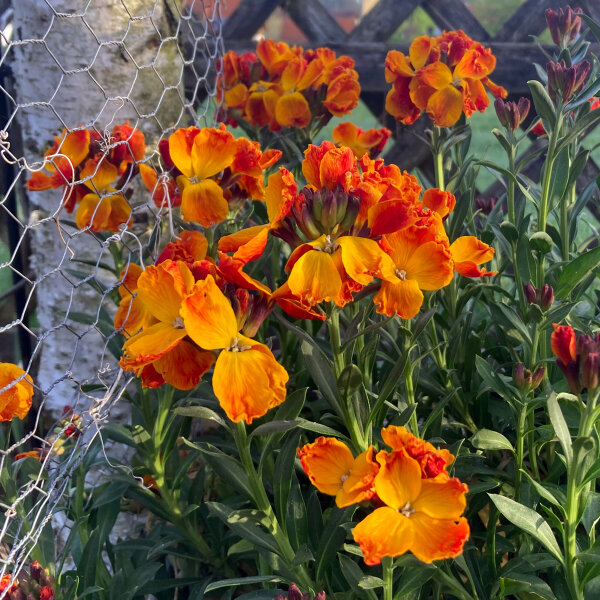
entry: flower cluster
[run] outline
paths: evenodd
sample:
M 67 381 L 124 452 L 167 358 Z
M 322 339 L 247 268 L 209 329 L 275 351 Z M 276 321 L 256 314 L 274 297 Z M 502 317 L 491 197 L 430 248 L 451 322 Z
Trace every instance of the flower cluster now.
M 551 336 L 551 348 L 553 353 L 557 358 L 557 364 L 567 379 L 570 391 L 574 394 L 580 394 L 583 389 L 587 388 L 588 392 L 594 390 L 598 387 L 600 374 L 600 332 L 593 337 L 586 334 L 576 334 L 572 327 L 554 324 L 554 330 Z
M 143 133 L 127 124 L 114 125 L 111 132 L 92 129 L 80 129 L 68 132 L 64 129 L 60 136 L 56 136 L 53 146 L 46 151 L 44 169 L 33 173 L 27 184 L 29 191 L 41 191 L 51 189 L 66 189 L 64 208 L 71 214 L 77 205 L 75 220 L 78 228 L 93 231 L 118 231 L 120 227 L 131 219 L 131 209 L 122 190 L 137 170 L 137 163 L 143 159 L 145 154 L 145 139 Z
M 239 55 L 231 50 L 224 55 L 222 75 L 218 80 L 218 96 L 224 104 L 218 118 L 234 126 L 243 121 L 253 127 L 267 127 L 273 132 L 285 127 L 306 128 L 318 120 L 323 124 L 333 116 L 344 116 L 356 107 L 360 93 L 360 86 L 353 59 L 347 56 L 338 56 L 328 48 L 304 50 L 300 47 L 270 40 L 263 40 L 257 44 L 256 54 L 249 52 Z
M 360 545 L 366 565 L 378 564 L 384 556 L 396 557 L 410 551 L 423 562 L 429 563 L 435 560 L 454 557 L 461 553 L 464 544 L 469 535 L 469 525 L 462 515 L 466 505 L 467 486 L 448 474 L 447 468 L 455 459 L 449 451 L 441 450 L 409 433 L 404 427 L 389 426 L 381 431 L 383 440 L 392 450 L 382 450 L 376 453 L 373 445 L 355 458 L 344 443 L 334 438 L 321 437 L 297 450 L 303 468 L 312 483 L 320 492 L 334 496 L 339 507 L 349 506 L 353 504 L 370 502 L 374 510 L 355 526 L 353 533 L 355 541 Z
M 179 240 L 169 244 L 158 259 L 157 264 L 143 268 L 132 264 L 123 274 L 123 282 L 120 289 L 122 300 L 115 317 L 115 327 L 126 335 L 121 365 L 124 370 L 136 373 L 146 387 L 157 387 L 166 383 L 182 391 L 194 388 L 209 369 L 214 366 L 212 382 L 215 394 L 230 419 L 250 423 L 285 400 L 287 372 L 276 360 L 267 346 L 252 339 L 272 306 L 270 289 L 243 273 L 240 263 L 223 254 L 218 264 L 206 256 L 207 243 L 201 233 L 188 231 Z
M 399 121 L 405 124 L 413 124 L 425 110 L 436 126 L 445 127 L 453 126 L 463 113 L 468 117 L 477 110 L 483 113 L 489 104 L 487 90 L 497 97 L 507 97 L 506 89 L 493 83 L 489 78 L 495 67 L 496 60 L 490 49 L 475 41 L 460 30 L 447 32 L 437 37 L 421 36 L 412 41 L 408 56 L 397 50 L 388 51 L 385 64 L 385 78 L 394 85 L 386 97 L 386 110 Z
M 0 595 L 7 600 L 54 600 L 56 596 L 54 590 L 56 583 L 54 579 L 50 574 L 48 569 L 44 569 L 38 561 L 33 561 L 29 568 L 29 573 L 23 570 L 17 579 L 10 574 L 4 575 L 0 580 Z
M 20 419 L 24 419 L 32 405 L 32 399 L 34 391 L 32 378 L 21 368 L 11 363 L 0 363 L 0 421 L 9 421 L 16 417 Z
M 292 293 L 307 309 L 325 301 L 332 301 L 341 307 L 353 300 L 353 293 L 361 290 L 376 278 L 382 279 L 380 288 L 374 299 L 380 313 L 410 319 L 416 315 L 423 302 L 423 290 L 437 290 L 449 284 L 455 271 L 469 277 L 477 277 L 495 275 L 477 266 L 492 259 L 495 250 L 472 236 L 460 237 L 451 244 L 442 223 L 455 206 L 455 198 L 451 193 L 436 189 L 422 190 L 415 177 L 380 159 L 372 160 L 367 154 L 357 161 L 352 150 L 326 141 L 319 146 L 309 145 L 301 168 L 307 184 L 299 193 L 292 174 L 284 168 L 269 178 L 266 195 L 270 224 L 250 227 L 220 239 L 218 248 L 223 252 L 234 252 L 233 257 L 244 262 L 256 259 L 264 251 L 269 233 L 286 241 L 294 248 L 287 262 L 288 280 L 274 295 Z

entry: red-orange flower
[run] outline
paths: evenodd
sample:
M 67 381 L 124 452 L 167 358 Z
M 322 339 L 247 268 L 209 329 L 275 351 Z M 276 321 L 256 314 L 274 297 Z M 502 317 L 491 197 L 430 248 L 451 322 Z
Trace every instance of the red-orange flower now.
M 110 143 L 115 146 L 110 150 L 109 157 L 110 162 L 117 167 L 119 175 L 122 175 L 130 164 L 143 160 L 145 153 L 145 138 L 143 133 L 126 122 L 122 124 L 114 126 L 110 138 Z
M 347 446 L 342 442 L 334 438 L 319 437 L 314 443 L 306 445 L 296 451 L 305 472 L 314 486 L 321 492 L 336 497 L 336 504 L 340 508 L 371 499 L 375 493 L 373 481 L 379 469 L 379 465 L 374 459 L 374 450 L 372 446 L 355 458 Z
M 332 138 L 337 144 L 348 147 L 352 150 L 356 158 L 360 159 L 368 152 L 370 157 L 374 158 L 379 155 L 385 146 L 391 134 L 390 130 L 386 128 L 364 130 L 349 122 L 344 122 L 336 126 L 332 132 Z
M 176 207 L 181 204 L 181 193 L 177 186 L 176 181 L 171 177 L 164 173 L 159 176 L 156 170 L 149 166 L 142 163 L 138 165 L 141 178 L 146 188 L 152 195 L 152 199 L 155 205 L 159 208 L 164 206 Z
M 553 353 L 563 365 L 567 366 L 571 361 L 575 361 L 577 357 L 576 348 L 576 337 L 574 329 L 570 326 L 561 326 L 553 323 L 554 329 L 551 336 L 551 348 Z
M 465 508 L 467 486 L 455 478 L 439 481 L 435 479 L 422 479 L 421 467 L 417 461 L 409 456 L 404 448 L 390 453 L 382 451 L 377 454 L 377 460 L 381 467 L 374 480 L 375 491 L 385 506 L 378 508 L 357 524 L 353 531 L 354 540 L 360 545 L 366 565 L 377 565 L 384 556 L 396 557 L 410 551 L 420 560 L 427 563 L 446 558 L 452 558 L 461 554 L 465 542 L 469 535 L 469 526 L 467 520 L 461 516 Z
M 16 417 L 23 420 L 31 407 L 33 394 L 33 382 L 30 376 L 26 374 L 24 370 L 17 366 L 11 363 L 0 363 L 0 421 L 9 421 Z

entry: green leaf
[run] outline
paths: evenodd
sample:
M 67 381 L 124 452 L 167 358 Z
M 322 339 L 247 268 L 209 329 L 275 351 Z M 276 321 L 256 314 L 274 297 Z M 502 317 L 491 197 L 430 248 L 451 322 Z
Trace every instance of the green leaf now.
M 285 528 L 285 521 L 287 514 L 287 506 L 291 485 L 300 432 L 295 432 L 289 435 L 282 446 L 275 462 L 274 476 L 273 480 L 274 506 L 276 510 L 276 514 L 281 518 Z
M 304 357 L 307 368 L 318 389 L 328 402 L 334 407 L 338 407 L 337 390 L 337 384 L 331 366 L 329 359 L 324 359 L 322 353 L 316 349 L 315 345 L 302 341 L 300 345 L 300 350 Z
M 241 538 L 251 541 L 252 543 L 278 555 L 280 554 L 280 550 L 273 536 L 264 529 L 261 525 L 261 518 L 265 516 L 258 511 L 236 511 L 225 505 L 217 502 L 205 502 L 209 509 L 214 514 L 222 521 L 237 535 Z
M 190 406 L 181 406 L 173 408 L 172 412 L 177 415 L 214 421 L 224 427 L 228 427 L 228 426 L 222 417 L 216 412 L 209 408 L 197 405 L 192 405 Z
M 509 440 L 503 435 L 494 431 L 486 429 L 481 429 L 474 434 L 470 439 L 472 445 L 476 448 L 486 450 L 508 450 L 514 453 L 513 447 Z
M 274 433 L 282 433 L 298 427 L 301 422 L 300 420 L 294 420 L 290 421 L 282 420 L 283 421 L 275 420 L 260 425 L 255 428 L 248 437 L 249 439 L 255 436 L 267 435 Z
M 589 28 L 592 33 L 600 43 L 600 25 L 595 22 L 592 18 L 585 14 L 579 15 Z
M 555 295 L 557 299 L 563 299 L 567 297 L 574 287 L 600 265 L 600 247 L 597 247 L 580 255 L 569 263 L 563 270 L 559 277 L 555 290 Z
M 350 557 L 344 554 L 339 553 L 338 558 L 341 571 L 348 584 L 349 589 L 356 589 L 357 587 L 361 587 L 361 581 L 365 580 L 366 577 L 359 565 Z M 368 587 L 363 589 L 370 590 L 362 594 L 366 599 L 373 600 L 377 600 L 377 596 Z M 373 577 L 374 580 L 379 578 Z
M 550 420 L 561 445 L 568 465 L 572 464 L 573 456 L 573 452 L 571 436 L 570 432 L 559 405 L 554 391 L 549 397 L 547 403 Z
M 539 80 L 531 80 L 527 82 L 530 89 L 537 115 L 553 127 L 556 121 L 555 107 L 546 89 Z
M 337 437 L 347 441 L 350 441 L 348 437 L 344 435 L 340 432 L 332 428 L 322 424 L 304 420 L 300 420 L 299 427 L 305 430 L 310 431 L 317 433 L 321 435 Z
M 555 150 L 557 153 L 561 151 L 565 148 L 581 134 L 585 132 L 589 128 L 597 124 L 600 119 L 600 111 L 594 110 L 576 121 L 575 122 L 572 128 L 558 143 Z
M 329 569 L 339 549 L 343 543 L 346 536 L 346 531 L 342 526 L 351 520 L 357 506 L 341 509 L 334 507 L 330 510 L 329 518 L 322 532 L 316 555 L 315 571 L 316 575 L 317 583 L 322 582 L 325 576 L 325 572 Z
M 536 576 L 527 574 L 516 573 L 506 577 L 501 577 L 499 581 L 500 587 L 501 599 L 508 596 L 532 600 L 540 599 L 545 600 L 556 600 L 556 597 L 548 584 Z
M 272 582 L 283 582 L 283 579 L 274 575 L 266 575 L 264 576 L 253 576 L 220 580 L 210 583 L 205 589 L 205 593 L 211 591 L 228 587 L 239 586 Z
M 550 527 L 543 517 L 533 510 L 509 498 L 495 494 L 487 494 L 506 519 L 536 539 L 563 565 L 563 559 L 562 552 Z

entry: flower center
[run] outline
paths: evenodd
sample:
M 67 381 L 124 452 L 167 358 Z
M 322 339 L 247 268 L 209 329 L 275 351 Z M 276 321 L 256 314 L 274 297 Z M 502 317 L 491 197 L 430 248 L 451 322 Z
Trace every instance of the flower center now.
M 231 345 L 225 349 L 226 351 L 233 352 L 242 352 L 251 349 L 251 346 L 242 346 L 239 338 L 235 337 Z
M 351 472 L 350 470 L 347 474 L 342 475 L 341 480 L 342 484 L 348 479 Z
M 411 508 L 410 502 L 407 502 L 404 506 L 399 512 L 408 518 L 409 517 L 415 512 L 415 510 Z
M 184 323 L 183 318 L 179 316 L 174 320 L 172 324 L 173 328 L 178 329 L 184 329 Z
M 194 175 L 190 179 L 189 177 L 189 181 L 191 184 L 195 184 L 199 183 L 199 181 L 198 177 Z
M 401 270 L 397 269 L 396 268 L 395 273 L 399 279 L 404 280 L 406 280 L 407 273 L 406 270 L 402 269 Z
M 330 235 L 326 235 L 325 242 L 325 244 L 322 250 L 327 253 L 332 254 L 337 250 L 337 245 L 331 240 L 331 236 Z

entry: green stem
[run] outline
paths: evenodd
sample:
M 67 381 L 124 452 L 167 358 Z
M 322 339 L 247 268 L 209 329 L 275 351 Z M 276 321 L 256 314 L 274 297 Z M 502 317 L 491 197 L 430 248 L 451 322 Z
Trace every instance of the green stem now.
M 415 394 L 413 376 L 413 365 L 410 358 L 411 344 L 411 340 L 409 335 L 405 335 L 404 338 L 403 350 L 406 354 L 406 365 L 404 371 L 404 379 L 406 391 L 406 398 L 408 406 L 416 405 L 416 401 Z M 411 432 L 414 436 L 419 436 L 416 408 L 411 415 L 408 425 Z M 408 330 L 410 330 L 410 321 L 406 321 L 405 325 Z
M 516 454 L 515 477 L 515 499 L 518 503 L 520 501 L 520 497 L 522 478 L 522 473 L 524 454 L 524 445 L 526 426 L 527 414 L 528 412 L 527 405 L 524 401 L 519 412 L 518 424 L 516 434 Z
M 576 556 L 577 552 L 576 539 L 576 534 L 579 506 L 579 498 L 577 492 L 577 483 L 572 471 L 568 478 L 567 496 L 566 517 L 564 531 L 565 565 L 567 584 L 569 588 L 572 600 L 583 600 L 583 596 L 580 588 Z
M 384 580 L 383 591 L 383 600 L 393 600 L 393 573 L 394 569 L 393 558 L 388 556 L 382 557 L 383 582 Z
M 575 185 L 573 185 L 569 191 L 561 201 L 560 212 L 560 226 L 561 248 L 561 252 L 563 260 L 568 260 L 570 252 L 570 242 L 569 227 L 568 210 L 575 193 Z
M 517 244 L 518 243 L 514 242 L 511 244 L 512 248 L 512 257 L 513 267 L 515 278 L 515 285 L 517 292 L 519 302 L 519 306 L 522 316 L 525 316 L 527 308 L 527 305 L 524 290 L 523 282 L 518 268 L 517 261 Z
M 329 334 L 333 361 L 334 373 L 337 382 L 346 365 L 344 355 L 341 349 L 341 340 L 339 315 L 340 311 L 337 307 L 332 306 L 327 319 L 327 323 Z M 341 416 L 351 437 L 354 446 L 359 453 L 367 449 L 368 445 L 366 441 L 366 437 L 360 426 L 359 421 L 352 405 L 351 399 L 348 394 L 341 394 L 340 405 Z
M 544 167 L 544 171 L 542 183 L 542 189 L 538 214 L 538 231 L 545 232 L 549 210 L 551 176 L 555 159 L 555 152 L 559 134 L 562 124 L 562 107 L 557 110 L 557 120 L 555 125 L 552 129 L 550 133 L 548 150 L 546 160 Z
M 265 514 L 272 535 L 276 542 L 287 565 L 294 573 L 300 586 L 306 591 L 315 592 L 316 587 L 304 566 L 291 567 L 292 563 L 295 557 L 295 553 L 285 532 L 281 527 L 273 510 L 261 478 L 256 470 L 251 454 L 249 441 L 247 437 L 246 428 L 244 422 L 234 423 L 233 433 L 242 465 L 248 478 L 254 502 L 258 509 Z
M 443 163 L 444 159 L 442 152 L 436 151 L 434 155 L 435 162 L 434 163 L 436 185 L 439 189 L 444 190 L 445 188 L 445 183 Z
M 515 183 L 513 179 L 509 177 L 507 183 L 507 193 L 508 215 L 509 222 L 516 226 L 515 197 Z M 509 170 L 511 174 L 515 175 L 515 146 L 511 144 L 510 151 L 508 152 Z

